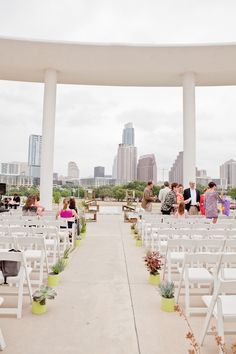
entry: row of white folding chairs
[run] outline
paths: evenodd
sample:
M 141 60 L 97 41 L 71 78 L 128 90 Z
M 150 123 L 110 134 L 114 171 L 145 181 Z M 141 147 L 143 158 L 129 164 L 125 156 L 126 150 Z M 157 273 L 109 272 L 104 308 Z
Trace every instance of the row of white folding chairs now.
M 7 251 L 10 249 L 19 250 L 24 252 L 27 263 L 33 270 L 38 272 L 38 278 L 31 281 L 33 285 L 34 284 L 41 285 L 43 282 L 44 267 L 47 273 L 49 272 L 48 255 L 46 248 L 46 241 L 44 237 L 40 236 L 22 236 L 17 235 L 13 236 L 0 236 L 0 249 Z
M 69 242 L 68 234 L 62 233 L 62 236 L 59 232 L 59 229 L 56 227 L 26 227 L 18 226 L 12 227 L 7 226 L 3 227 L 0 227 L 0 235 L 4 237 L 19 236 L 24 237 L 33 236 L 44 237 L 47 251 L 48 255 L 52 255 L 51 263 L 55 263 L 57 258 L 60 257 L 61 253 L 64 252 L 65 248 L 68 246 Z M 62 244 L 62 249 L 60 248 L 60 244 Z
M 16 286 L 17 304 L 15 307 L 10 307 L 8 308 L 4 307 L 0 307 L 0 315 L 3 314 L 11 315 L 13 314 L 17 316 L 17 318 L 21 318 L 22 314 L 22 309 L 24 290 L 24 284 L 26 281 L 30 304 L 32 301 L 32 291 L 31 284 L 29 276 L 31 272 L 31 270 L 27 265 L 25 256 L 24 252 L 12 252 L 0 251 L 0 260 L 5 261 L 15 261 L 20 263 L 20 268 L 19 272 L 17 276 L 7 277 L 8 284 Z M 12 291 L 8 294 L 5 290 L 4 294 L 1 294 L 4 299 L 8 295 L 12 296 Z
M 175 230 L 169 229 L 167 230 L 160 230 L 156 233 L 152 233 L 150 238 L 143 239 L 143 243 L 146 248 L 159 251 L 161 253 L 165 252 L 168 239 L 197 239 L 202 240 L 201 243 L 208 239 L 236 239 L 236 230 L 230 230 L 227 231 L 223 230 Z
M 163 273 L 165 278 L 165 273 L 167 268 L 168 280 L 171 281 L 171 275 L 173 266 L 178 267 L 183 263 L 185 254 L 187 253 L 212 252 L 212 253 L 217 252 L 236 252 L 236 239 L 204 239 L 204 241 L 200 239 L 175 238 L 173 239 L 168 239 L 167 242 L 166 250 L 164 258 L 165 258 Z
M 204 284 L 204 295 L 210 295 L 215 289 L 219 276 L 225 280 L 236 280 L 236 270 L 235 266 L 236 258 L 236 253 L 204 252 L 202 253 L 185 253 L 183 263 L 180 269 L 180 277 L 178 285 L 178 289 L 176 298 L 176 302 L 179 303 L 180 294 L 183 286 L 184 290 L 185 310 L 186 316 L 190 316 L 192 314 L 206 313 L 206 307 L 193 306 L 190 302 L 190 299 L 194 296 L 202 296 L 203 294 L 199 292 L 199 287 Z M 191 292 L 190 290 L 194 285 L 198 287 L 198 293 Z
M 159 235 L 171 235 L 175 234 L 190 235 L 198 235 L 203 237 L 206 235 L 218 235 L 224 237 L 227 233 L 231 233 L 232 237 L 234 234 L 236 237 L 236 229 L 233 229 L 228 225 L 224 227 L 220 226 L 218 227 L 206 226 L 202 227 L 198 226 L 194 226 L 178 225 L 178 227 L 170 227 L 163 225 L 154 225 L 154 228 L 150 225 L 146 224 L 144 228 L 139 231 L 139 235 L 140 234 L 144 244 L 149 244 L 158 238 Z
M 215 335 L 214 331 L 208 331 L 211 327 L 210 323 L 212 317 L 215 317 L 217 325 L 217 333 L 220 338 L 222 343 L 225 344 L 225 334 L 233 334 L 236 332 L 235 328 L 232 330 L 225 330 L 224 323 L 227 322 L 235 325 L 236 321 L 236 280 L 226 280 L 220 277 L 217 281 L 212 295 L 207 295 L 202 297 L 202 299 L 207 308 L 207 312 L 200 336 L 199 341 L 200 346 L 202 346 L 204 342 L 205 338 L 207 334 L 211 334 Z M 219 345 L 219 353 L 222 354 L 226 352 Z

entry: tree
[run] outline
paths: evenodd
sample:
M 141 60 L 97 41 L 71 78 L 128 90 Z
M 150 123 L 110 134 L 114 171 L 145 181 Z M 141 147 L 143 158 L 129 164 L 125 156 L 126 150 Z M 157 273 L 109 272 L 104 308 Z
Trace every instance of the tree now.
M 236 188 L 231 188 L 233 189 L 228 190 L 227 195 L 229 195 L 232 199 L 236 199 Z
M 57 190 L 53 192 L 53 198 L 55 203 L 58 204 L 60 203 L 61 198 L 61 194 L 59 190 Z

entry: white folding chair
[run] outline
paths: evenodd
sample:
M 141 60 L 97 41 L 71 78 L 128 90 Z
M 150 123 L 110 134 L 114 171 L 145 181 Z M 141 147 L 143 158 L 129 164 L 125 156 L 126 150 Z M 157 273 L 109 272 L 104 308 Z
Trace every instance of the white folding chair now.
M 45 243 L 47 252 L 47 256 L 48 255 L 52 254 L 52 263 L 54 264 L 56 261 L 57 257 L 60 258 L 60 242 L 58 229 L 59 228 L 55 226 L 51 227 L 46 226 L 48 227 L 42 227 L 30 228 L 33 233 L 34 236 L 40 236 L 45 238 Z
M 44 261 L 45 263 L 47 273 L 49 272 L 49 268 L 48 264 L 46 248 L 45 241 L 44 237 L 29 236 L 23 237 L 18 236 L 15 240 L 16 245 L 18 250 L 24 251 L 25 256 L 26 260 L 35 271 L 37 270 L 37 263 L 39 266 L 39 278 L 35 280 L 31 279 L 31 283 L 40 285 L 43 283 L 43 279 Z
M 166 251 L 165 260 L 163 271 L 163 275 L 165 279 L 165 277 L 166 267 L 167 269 L 168 277 L 168 281 L 171 281 L 171 277 L 172 271 L 173 266 L 178 267 L 183 264 L 184 259 L 186 251 L 187 252 L 193 252 L 195 247 L 195 245 L 194 240 L 190 239 L 175 238 L 173 239 L 168 239 L 167 243 L 167 247 Z
M 224 322 L 236 322 L 236 280 L 224 280 L 220 278 L 218 279 L 214 292 L 212 296 L 202 296 L 203 301 L 207 307 L 207 314 L 204 325 L 201 332 L 200 339 L 200 345 L 203 345 L 206 334 L 213 334 L 210 332 L 208 332 L 209 327 L 212 316 L 216 317 L 218 334 L 221 338 L 223 343 L 225 342 L 224 338 L 226 334 L 232 334 L 236 332 L 236 330 L 232 331 L 224 331 Z M 223 353 L 220 347 L 218 352 Z
M 0 350 L 2 351 L 6 346 L 6 345 L 2 332 L 0 327 Z M 1 296 L 0 299 L 0 306 L 1 306 L 4 300 Z
M 183 265 L 180 278 L 179 283 L 176 301 L 178 303 L 181 290 L 182 284 L 184 285 L 185 295 L 185 305 L 186 317 L 193 313 L 205 313 L 206 309 L 198 307 L 190 307 L 190 285 L 196 285 L 200 286 L 201 284 L 208 285 L 208 293 L 213 289 L 214 283 L 216 279 L 217 267 L 220 260 L 221 254 L 217 253 L 211 253 L 205 252 L 203 253 L 193 253 L 185 254 Z
M 10 284 L 14 284 L 16 285 L 18 290 L 17 292 L 18 298 L 17 303 L 17 307 L 13 308 L 0 308 L 0 314 L 16 314 L 17 318 L 21 318 L 22 314 L 23 294 L 23 288 L 25 280 L 26 280 L 28 289 L 28 293 L 30 298 L 30 302 L 32 302 L 32 291 L 29 276 L 31 269 L 27 268 L 26 261 L 25 257 L 23 252 L 8 252 L 4 251 L 6 252 L 0 252 L 0 260 L 3 261 L 13 261 L 20 262 L 20 268 L 19 272 L 17 276 L 8 276 L 6 281 Z

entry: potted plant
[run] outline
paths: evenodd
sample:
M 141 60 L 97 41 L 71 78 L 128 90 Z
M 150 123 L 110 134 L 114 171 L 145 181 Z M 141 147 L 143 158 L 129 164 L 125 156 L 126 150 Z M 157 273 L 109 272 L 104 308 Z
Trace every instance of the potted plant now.
M 131 234 L 134 234 L 135 227 L 135 223 L 132 223 L 131 226 Z
M 169 312 L 173 312 L 174 310 L 175 305 L 174 292 L 175 289 L 174 284 L 173 282 L 165 281 L 166 282 L 161 282 L 159 286 L 159 291 L 162 298 L 161 299 L 161 309 L 164 311 Z
M 160 281 L 160 271 L 162 266 L 161 259 L 159 252 L 154 252 L 148 251 L 144 259 L 147 269 L 149 272 L 150 273 L 149 278 L 149 283 L 153 285 L 159 285 Z
M 75 241 L 75 245 L 78 247 L 80 245 L 81 239 L 80 235 L 77 235 Z
M 59 259 L 51 268 L 52 272 L 48 274 L 48 285 L 50 286 L 54 286 L 58 285 L 59 279 L 60 279 L 60 275 L 59 275 L 65 268 L 64 261 L 61 259 Z
M 46 300 L 49 299 L 54 299 L 57 294 L 55 290 L 50 287 L 46 285 L 41 285 L 41 287 L 33 293 L 32 312 L 34 314 L 42 314 L 46 312 L 47 311 Z
M 70 247 L 68 246 L 64 251 L 62 260 L 63 260 L 65 268 L 68 264 L 69 262 L 69 259 Z
M 137 233 L 136 240 L 136 245 L 137 247 L 141 247 L 142 245 L 142 240 L 140 235 L 138 234 Z
M 81 238 L 84 238 L 86 234 L 86 223 L 85 218 L 84 216 L 80 218 L 81 229 L 80 232 Z

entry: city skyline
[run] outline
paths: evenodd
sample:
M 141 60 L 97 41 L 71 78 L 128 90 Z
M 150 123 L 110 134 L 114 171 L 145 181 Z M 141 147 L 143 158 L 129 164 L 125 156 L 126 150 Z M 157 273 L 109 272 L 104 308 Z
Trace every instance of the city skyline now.
M 120 141 L 120 126 L 131 120 L 135 126 L 135 137 L 139 154 L 144 155 L 151 152 L 156 155 L 158 167 L 158 179 L 162 179 L 162 172 L 164 168 L 166 178 L 178 151 L 183 150 L 182 137 L 182 88 L 105 87 L 58 85 L 56 116 L 55 155 L 54 171 L 66 176 L 66 166 L 68 161 L 73 160 L 79 163 L 82 176 L 92 176 L 94 164 L 103 165 L 110 175 L 116 148 Z M 90 6 L 80 1 L 69 1 L 71 6 L 63 0 L 59 3 L 54 1 L 54 21 L 52 25 L 50 14 L 43 3 L 22 1 L 20 6 L 15 0 L 0 3 L 0 35 L 5 36 L 24 38 L 41 38 L 49 40 L 61 40 L 84 42 L 164 44 L 175 43 L 214 43 L 235 41 L 235 25 L 234 16 L 236 5 L 232 0 L 227 1 L 227 6 L 222 2 L 205 1 L 204 4 L 182 0 L 175 2 L 168 0 L 162 3 L 151 0 L 148 5 L 130 1 L 130 7 L 122 0 L 111 5 L 102 0 L 92 12 Z M 207 169 L 210 176 L 219 176 L 219 166 L 226 161 L 235 157 L 236 150 L 234 124 L 236 113 L 235 99 L 236 87 L 196 87 L 197 166 L 201 169 Z M 27 142 L 29 134 L 42 134 L 43 84 L 0 81 L 0 124 L 2 145 L 8 148 L 0 154 L 0 161 L 24 161 L 27 154 Z M 18 131 L 14 136 L 14 144 L 9 144 L 13 131 Z M 62 26 L 66 17 L 67 27 Z M 126 9 L 125 17 L 123 10 L 124 5 Z M 28 13 L 32 14 L 29 22 Z M 199 18 L 201 18 L 201 26 L 199 27 Z M 225 142 L 222 149 L 222 138 Z M 225 26 L 219 26 L 223 21 Z

